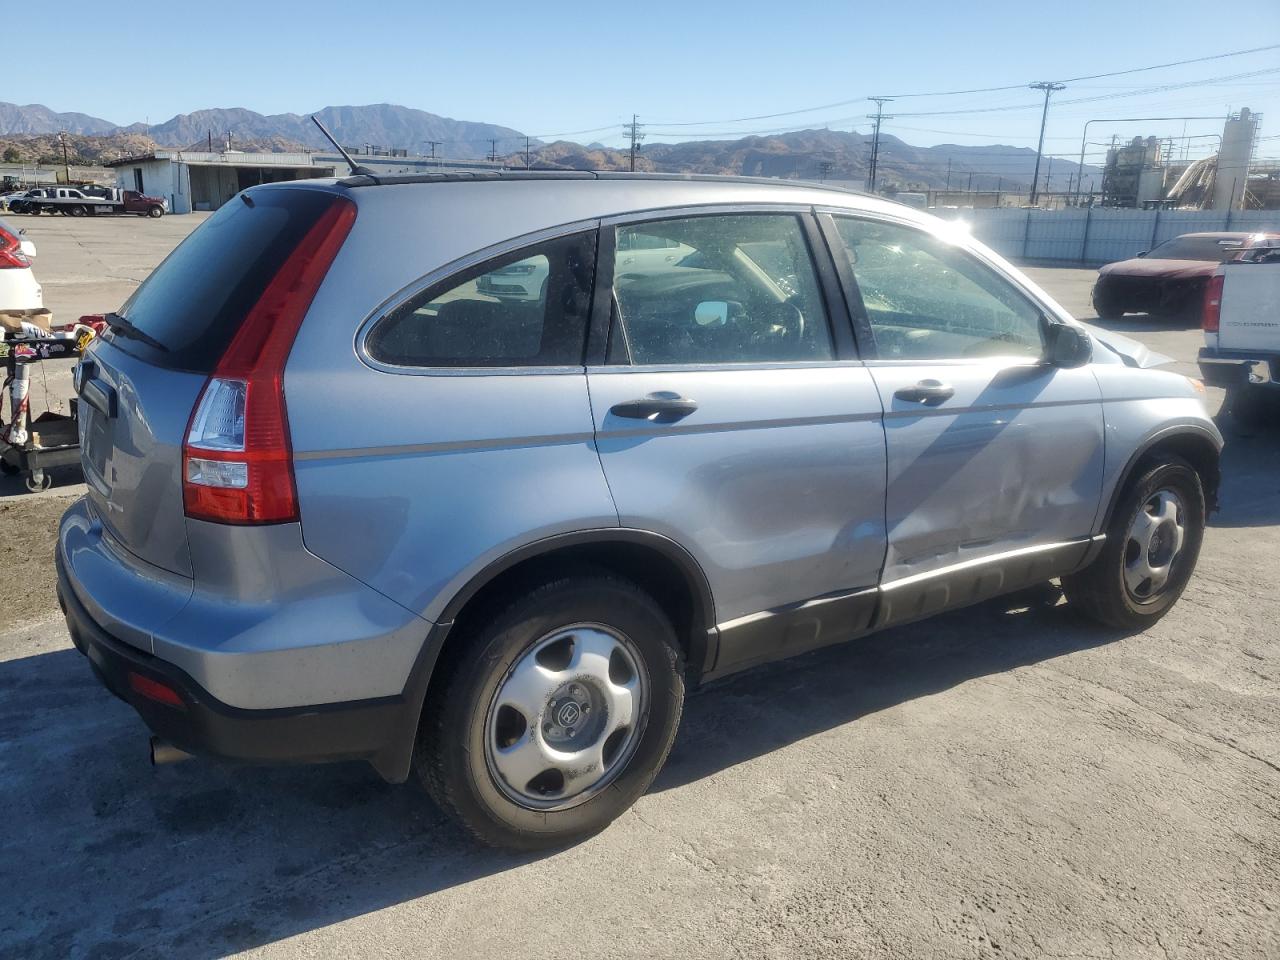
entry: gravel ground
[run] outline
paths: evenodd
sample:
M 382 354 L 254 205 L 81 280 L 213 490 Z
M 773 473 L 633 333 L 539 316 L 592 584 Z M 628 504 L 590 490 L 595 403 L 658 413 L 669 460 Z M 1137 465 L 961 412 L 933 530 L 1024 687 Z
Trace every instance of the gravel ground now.
M 1223 506 L 1206 535 L 1198 574 L 1174 611 L 1145 634 L 1121 637 L 1082 622 L 1049 586 L 733 678 L 692 696 L 671 761 L 648 796 L 602 836 L 563 853 L 535 859 L 479 850 L 459 836 L 414 787 L 389 787 L 362 765 L 265 769 L 199 761 L 153 771 L 146 763 L 145 730 L 129 709 L 102 690 L 68 641 L 51 599 L 23 611 L 26 622 L 0 633 L 0 804 L 9 827 L 0 838 L 0 954 L 13 957 L 314 956 L 889 957 L 1275 958 L 1280 955 L 1280 571 L 1280 436 L 1243 436 L 1228 425 Z M 1199 333 L 1132 318 L 1125 326 L 1191 372 Z M 1034 270 L 1036 278 L 1085 318 L 1090 271 Z M 50 523 L 61 504 L 35 497 L 0 515 L 3 532 Z M 7 579 L 29 578 L 33 595 L 48 588 L 39 559 Z M 40 264 L 52 276 L 60 268 L 42 247 Z

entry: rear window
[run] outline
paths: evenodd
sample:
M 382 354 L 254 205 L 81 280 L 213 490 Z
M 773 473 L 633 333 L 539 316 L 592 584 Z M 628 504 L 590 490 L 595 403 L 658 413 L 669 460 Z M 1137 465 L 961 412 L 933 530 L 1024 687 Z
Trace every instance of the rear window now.
M 1153 248 L 1146 256 L 1150 259 L 1169 259 L 1220 262 L 1226 262 L 1240 252 L 1245 242 L 1244 238 L 1208 238 L 1180 237 L 1168 241 Z
M 205 373 L 212 372 L 240 325 L 286 258 L 334 199 L 332 193 L 292 188 L 254 191 L 250 196 L 252 206 L 240 196 L 229 201 L 194 231 L 152 272 L 118 312 L 146 337 L 110 334 L 115 345 L 138 357 L 159 366 Z

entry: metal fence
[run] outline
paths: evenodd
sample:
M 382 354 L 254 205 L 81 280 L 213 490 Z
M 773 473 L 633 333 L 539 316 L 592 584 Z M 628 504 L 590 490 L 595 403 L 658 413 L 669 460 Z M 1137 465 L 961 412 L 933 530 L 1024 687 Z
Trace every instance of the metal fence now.
M 934 211 L 945 218 L 963 220 L 978 239 L 1010 259 L 1094 266 L 1132 257 L 1182 233 L 1207 231 L 1280 231 L 1280 210 L 1226 211 L 1175 211 L 1100 209 L 1090 208 L 1055 210 L 1023 209 L 977 209 Z

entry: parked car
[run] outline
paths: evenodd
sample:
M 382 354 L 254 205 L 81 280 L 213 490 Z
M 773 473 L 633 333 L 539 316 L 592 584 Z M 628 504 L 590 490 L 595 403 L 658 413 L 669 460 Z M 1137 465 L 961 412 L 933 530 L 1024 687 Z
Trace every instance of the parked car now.
M 1268 242 L 1255 243 L 1246 258 L 1234 260 L 1217 268 L 1206 289 L 1202 319 L 1205 343 L 1198 357 L 1204 381 L 1227 389 L 1225 406 L 1239 422 L 1251 426 L 1280 422 L 1280 236 Z
M 31 261 L 36 255 L 36 248 L 33 242 L 23 236 L 24 232 L 5 220 L 0 218 L 0 312 L 21 312 L 37 310 L 43 306 L 41 285 L 34 278 Z
M 253 761 L 365 759 L 393 783 L 416 774 L 436 801 L 486 842 L 525 849 L 564 844 L 600 830 L 645 792 L 671 748 L 687 688 L 713 678 L 1062 576 L 1068 600 L 1100 623 L 1138 631 L 1165 615 L 1190 580 L 1217 488 L 1220 435 L 1203 408 L 1198 381 L 1156 369 L 1133 341 L 1084 328 L 1017 270 L 953 226 L 892 202 L 787 182 L 578 173 L 356 178 L 255 186 L 218 210 L 159 266 L 91 343 L 77 373 L 87 494 L 64 514 L 57 552 L 59 592 L 74 643 L 155 732 L 153 760 L 194 752 Z M 547 265 L 545 296 L 498 300 L 478 282 L 533 258 Z M 617 265 L 617 251 L 639 247 L 693 252 L 631 274 Z
M 1100 318 L 1117 319 L 1125 313 L 1134 312 L 1165 316 L 1198 317 L 1208 280 L 1220 264 L 1247 255 L 1248 251 L 1280 236 L 1274 233 L 1207 232 L 1185 234 L 1165 242 L 1136 257 L 1102 266 L 1092 292 L 1093 307 Z
M 8 211 L 14 213 L 30 213 L 33 207 L 38 208 L 38 204 L 45 196 L 46 188 L 35 188 L 24 192 L 19 196 L 12 198 L 8 204 Z

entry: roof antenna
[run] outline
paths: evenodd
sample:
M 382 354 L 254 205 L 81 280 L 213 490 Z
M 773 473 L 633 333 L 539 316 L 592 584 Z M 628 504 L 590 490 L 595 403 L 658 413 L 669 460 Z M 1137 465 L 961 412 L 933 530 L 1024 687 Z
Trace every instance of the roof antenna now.
M 365 167 L 356 164 L 352 157 L 339 143 L 316 115 L 311 115 L 312 120 L 322 133 L 342 156 L 350 168 L 352 174 L 374 176 L 374 172 Z

